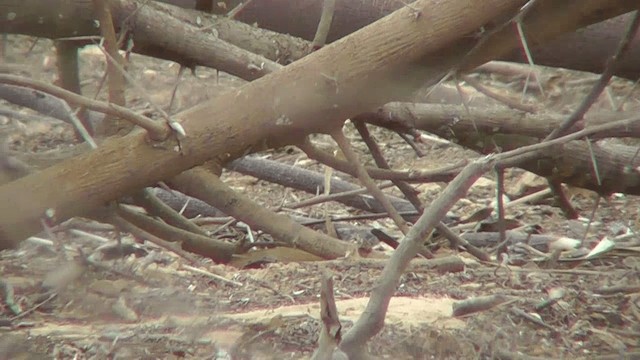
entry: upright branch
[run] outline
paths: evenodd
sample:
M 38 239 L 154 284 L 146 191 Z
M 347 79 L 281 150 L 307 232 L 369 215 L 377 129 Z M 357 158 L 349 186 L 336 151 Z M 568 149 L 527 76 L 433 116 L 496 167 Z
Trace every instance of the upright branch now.
M 119 52 L 120 45 L 116 35 L 110 8 L 106 0 L 93 0 L 94 10 L 99 21 L 99 25 L 103 38 L 104 46 L 107 54 L 109 55 L 107 59 L 107 81 L 109 93 L 109 102 L 122 106 L 126 106 L 125 93 L 126 82 L 124 76 L 117 68 L 124 66 L 124 59 Z M 133 127 L 131 123 L 118 117 L 106 118 L 101 124 L 98 131 L 98 135 L 108 137 L 119 133 L 124 134 L 128 133 Z
M 319 339 L 319 346 L 312 356 L 311 360 L 331 360 L 343 355 L 336 352 L 341 340 L 341 326 L 334 296 L 333 285 L 333 278 L 328 274 L 323 274 L 321 281 L 321 314 L 322 327 Z
M 485 157 L 466 166 L 461 172 L 429 206 L 403 239 L 389 260 L 372 292 L 369 302 L 363 313 L 354 326 L 345 336 L 340 348 L 352 359 L 362 359 L 366 342 L 378 333 L 382 329 L 390 300 L 395 291 L 401 276 L 411 260 L 418 252 L 435 227 L 457 201 L 464 196 L 471 185 L 485 172 L 491 169 L 494 163 L 493 157 Z
M 335 10 L 335 6 L 336 0 L 324 0 L 322 12 L 321 16 L 316 33 L 312 42 L 312 49 L 316 50 L 324 46 L 326 42 L 333 18 Z

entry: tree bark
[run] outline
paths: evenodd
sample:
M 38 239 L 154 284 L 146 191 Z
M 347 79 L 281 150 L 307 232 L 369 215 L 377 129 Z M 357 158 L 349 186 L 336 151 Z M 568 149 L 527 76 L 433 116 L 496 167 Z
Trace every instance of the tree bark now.
M 136 0 L 110 0 L 114 25 L 117 31 L 126 30 L 133 41 L 133 51 L 141 54 L 178 62 L 187 66 L 197 65 L 219 67 L 216 63 L 220 56 L 228 54 L 239 56 L 230 44 L 271 60 L 287 63 L 304 56 L 310 51 L 307 41 L 275 33 L 223 17 L 183 9 L 153 2 L 144 2 Z M 0 16 L 0 32 L 28 35 L 53 39 L 84 36 L 99 36 L 100 32 L 93 19 L 92 0 L 24 0 L 0 0 L 0 14 L 10 14 L 10 16 Z M 222 68 L 221 70 L 237 75 L 232 71 Z M 129 17 L 135 10 L 136 16 Z M 255 65 L 260 66 L 259 60 Z
M 551 42 L 532 47 L 532 56 L 536 64 L 600 73 L 609 57 L 614 53 L 616 45 L 622 36 L 630 15 L 623 15 L 562 36 Z M 281 33 L 285 33 L 311 40 L 316 30 L 322 9 L 323 0 L 271 0 L 269 1 L 253 1 L 237 15 L 236 19 L 250 24 L 257 23 L 261 27 Z M 334 41 L 370 24 L 404 6 L 403 1 L 353 0 L 337 1 L 333 22 L 327 42 Z M 617 70 L 616 75 L 633 79 L 640 77 L 640 33 L 637 33 L 630 51 Z M 527 62 L 524 52 L 520 49 L 516 49 L 500 59 L 510 61 Z M 187 0 L 168 0 L 182 6 L 190 6 Z
M 557 115 L 542 114 L 532 115 L 504 109 L 485 109 L 474 107 L 466 109 L 460 106 L 401 103 L 389 103 L 373 113 L 359 115 L 356 119 L 362 120 L 399 131 L 418 129 L 429 132 L 450 140 L 457 144 L 484 154 L 506 151 L 538 143 L 562 123 L 565 117 Z M 637 147 L 605 142 L 594 143 L 605 137 L 640 137 L 640 125 L 637 121 L 620 128 L 596 134 L 589 139 L 594 142 L 590 147 L 585 141 L 572 141 L 563 145 L 546 149 L 535 159 L 519 164 L 519 166 L 538 175 L 551 178 L 560 182 L 594 191 L 605 196 L 617 192 L 633 195 L 640 195 L 640 177 L 637 171 L 632 171 L 640 165 L 640 158 L 636 155 Z M 572 132 L 622 119 L 630 119 L 636 116 L 635 110 L 625 113 L 591 115 L 585 119 L 585 123 L 571 128 Z M 598 175 L 594 170 L 594 161 L 597 165 Z
M 91 9 L 91 0 L 49 0 L 45 2 L 38 0 L 1 0 L 0 13 L 12 14 L 16 17 L 0 17 L 0 32 L 17 33 L 41 37 L 56 38 L 100 34 L 94 24 Z M 533 46 L 532 54 L 535 64 L 600 73 L 620 38 L 628 21 L 628 15 L 622 15 L 563 36 L 551 42 Z M 266 1 L 252 1 L 234 18 L 249 24 L 257 24 L 262 28 L 312 40 L 320 17 L 323 0 L 270 0 Z M 301 57 L 309 51 L 305 43 L 290 36 L 283 37 L 221 17 L 201 13 L 202 20 L 205 24 L 212 22 L 220 39 L 275 61 L 286 63 Z M 404 6 L 401 1 L 353 0 L 343 0 L 336 3 L 335 15 L 327 41 L 335 41 L 379 19 Z M 212 66 L 206 46 L 200 47 L 199 54 L 188 43 L 179 46 L 181 38 L 169 37 L 158 43 L 154 39 L 141 36 L 135 39 L 133 52 L 174 61 L 190 66 L 197 65 Z M 617 69 L 615 75 L 632 79 L 640 78 L 640 32 L 635 37 L 630 51 Z M 164 30 L 164 16 L 168 14 L 195 24 L 196 15 L 163 7 L 156 17 L 159 21 L 139 25 L 138 30 L 159 28 Z M 525 62 L 524 52 L 519 48 L 499 57 L 503 60 Z M 196 0 L 160 0 L 160 2 L 176 5 L 189 9 L 195 9 Z M 214 7 L 214 12 L 222 13 L 238 4 L 240 0 L 227 0 L 225 7 Z M 122 24 L 128 13 L 121 17 L 114 11 L 115 23 Z M 132 4 L 130 0 L 112 4 Z M 181 34 L 174 29 L 169 34 Z
M 319 50 L 283 69 L 179 114 L 175 118 L 182 123 L 187 135 L 181 142 L 180 151 L 174 138 L 152 145 L 144 132 L 138 131 L 125 137 L 108 139 L 97 149 L 0 187 L 0 249 L 12 246 L 40 230 L 42 219 L 53 224 L 88 212 L 112 200 L 160 180 L 169 178 L 211 159 L 223 163 L 248 153 L 299 141 L 307 134 L 328 131 L 342 124 L 345 119 L 393 100 L 408 98 L 417 87 L 436 82 L 463 58 L 470 67 L 474 60 L 467 55 L 477 41 L 473 36 L 476 30 L 497 18 L 511 16 L 526 1 L 492 0 L 470 3 L 466 0 L 438 1 L 422 0 L 398 11 L 383 20 Z M 550 14 L 538 14 L 527 19 L 526 28 L 543 40 L 573 29 L 583 21 L 597 21 L 599 16 L 613 16 L 639 6 L 620 0 L 559 1 L 553 0 L 553 10 L 563 12 L 564 18 Z M 501 51 L 518 42 L 512 33 L 513 40 L 502 37 L 496 49 Z M 579 18 L 566 19 L 567 10 Z M 547 19 L 553 19 L 555 26 L 550 26 Z M 481 53 L 482 61 L 489 54 Z

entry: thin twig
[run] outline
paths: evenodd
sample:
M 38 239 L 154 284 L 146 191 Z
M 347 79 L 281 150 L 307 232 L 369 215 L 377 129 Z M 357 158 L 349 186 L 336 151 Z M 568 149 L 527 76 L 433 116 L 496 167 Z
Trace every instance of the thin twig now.
M 185 269 L 193 272 L 199 274 L 204 275 L 213 279 L 237 286 L 241 287 L 244 285 L 241 283 L 233 280 L 225 279 L 227 278 L 221 276 L 202 269 L 187 265 L 184 264 L 180 266 Z
M 602 196 L 598 195 L 597 197 L 588 221 L 588 222 L 582 239 L 583 245 L 587 237 L 593 222 L 595 218 L 596 213 L 601 201 L 602 197 Z
M 453 249 L 459 248 L 463 248 L 470 254 L 476 257 L 481 261 L 485 261 L 487 262 L 491 261 L 491 257 L 483 250 L 471 244 L 466 240 L 461 237 L 450 229 L 447 225 L 441 222 L 436 226 L 436 230 L 446 238 L 448 239 Z
M 594 173 L 598 186 L 602 186 L 602 180 L 598 167 L 595 154 L 594 153 L 592 145 L 592 141 L 588 138 L 586 138 L 585 141 L 587 145 L 589 152 L 591 160 L 591 164 L 593 168 Z
M 141 97 L 159 114 L 166 120 L 169 127 L 175 131 L 181 136 L 185 135 L 181 124 L 174 119 L 165 111 L 152 100 L 150 96 L 144 88 L 115 60 L 102 46 L 97 47 L 102 51 L 109 61 L 109 62 L 113 64 L 113 68 L 120 72 L 128 82 L 129 84 L 133 86 Z
M 59 87 L 40 81 L 24 77 L 6 74 L 0 74 L 0 83 L 21 86 L 30 88 L 47 93 L 64 100 L 70 103 L 85 107 L 92 110 L 115 116 L 120 116 L 147 130 L 151 138 L 155 140 L 165 140 L 170 130 L 162 124 L 134 112 L 125 107 L 100 101 L 92 100 Z
M 366 144 L 377 166 L 382 169 L 391 169 L 383 154 L 382 151 L 369 132 L 366 124 L 360 121 L 355 121 L 354 125 Z M 396 185 L 418 212 L 421 212 L 424 208 L 422 203 L 417 196 L 418 192 L 406 182 L 398 180 L 392 180 L 392 184 Z
M 330 217 L 332 222 L 341 222 L 363 220 L 373 220 L 387 218 L 389 217 L 389 214 L 385 212 L 386 213 L 379 213 L 365 214 L 346 216 L 339 217 L 335 216 Z M 301 222 L 302 225 L 309 226 L 314 225 L 323 224 L 325 220 L 319 219 L 315 220 L 309 220 Z M 404 217 L 416 216 L 421 215 L 416 211 L 400 211 L 399 214 Z
M 207 232 L 163 202 L 148 188 L 138 191 L 133 194 L 133 199 L 139 206 L 143 206 L 151 215 L 159 217 L 168 224 L 184 230 L 192 232 L 204 236 L 208 236 Z
M 365 123 L 357 120 L 354 124 L 356 128 L 365 142 L 377 166 L 384 169 L 389 169 L 390 167 L 383 154 L 382 151 L 371 135 Z M 414 207 L 418 213 L 422 213 L 424 209 L 422 202 L 418 197 L 418 192 L 410 185 L 404 181 L 394 180 L 393 182 L 404 195 L 407 199 Z M 419 251 L 419 254 L 427 258 L 433 258 L 433 254 L 428 249 L 424 248 Z
M 319 204 L 330 201 L 335 201 L 347 197 L 363 194 L 368 191 L 365 187 L 357 189 L 325 195 L 320 195 L 304 200 L 295 203 L 285 204 L 281 208 L 293 209 L 297 209 L 314 205 Z M 377 186 L 381 189 L 392 187 L 393 183 L 389 181 L 381 183 L 381 184 Z
M 523 104 L 512 99 L 508 97 L 497 93 L 486 86 L 476 79 L 470 76 L 463 76 L 462 79 L 479 92 L 490 98 L 494 99 L 499 102 L 500 102 L 513 109 L 518 110 L 525 112 L 532 113 L 536 112 L 536 107 L 528 104 Z
M 48 298 L 46 298 L 37 304 L 23 312 L 15 316 L 10 319 L 12 322 L 21 318 L 25 317 L 29 314 L 35 311 L 58 296 L 57 292 L 53 292 L 46 297 Z
M 614 129 L 627 127 L 633 123 L 640 121 L 640 115 L 589 127 L 579 131 L 560 137 L 550 140 L 546 140 L 539 143 L 525 146 L 496 155 L 499 166 L 505 167 L 514 166 L 527 159 L 537 156 L 537 152 L 556 145 L 560 145 L 574 140 L 578 140 L 591 135 Z
M 429 170 L 396 171 L 367 167 L 366 169 L 370 177 L 377 180 L 402 180 L 410 182 L 431 182 L 442 181 L 444 182 L 451 181 L 455 176 L 465 165 L 468 161 L 464 160 L 459 163 L 447 166 L 440 169 Z M 315 147 L 307 137 L 303 142 L 296 145 L 311 159 L 312 159 L 357 178 L 356 173 L 347 161 L 341 160 L 326 152 Z
M 498 227 L 500 239 L 500 243 L 506 243 L 506 232 L 505 213 L 505 209 L 503 197 L 504 191 L 504 169 L 500 168 L 495 168 L 496 174 L 496 205 L 498 217 Z M 507 249 L 506 245 L 498 249 L 497 253 L 499 259 L 501 253 L 506 253 Z
M 523 28 L 522 27 L 522 19 L 525 14 L 528 10 L 523 10 L 518 16 L 515 23 L 518 34 L 529 65 L 530 66 L 530 70 L 527 76 L 524 88 L 523 89 L 523 97 L 526 92 L 531 75 L 532 73 L 536 78 L 536 82 L 539 88 L 540 93 L 543 97 L 545 96 L 543 87 L 542 87 L 539 76 L 536 70 L 534 61 L 527 43 Z M 533 0 L 526 4 L 531 4 L 527 9 L 531 9 L 533 5 L 532 4 L 535 0 Z
M 118 215 L 113 215 L 110 219 L 113 224 L 124 231 L 132 234 L 135 236 L 146 240 L 170 251 L 183 258 L 193 265 L 198 264 L 198 259 L 192 254 L 182 249 L 180 243 L 172 243 L 162 239 L 132 224 Z
M 87 142 L 92 149 L 96 149 L 98 147 L 95 141 L 80 119 L 76 116 L 76 112 L 74 112 L 66 101 L 62 100 L 61 103 L 64 109 L 68 111 L 68 116 L 72 124 L 81 136 L 84 141 Z
M 421 139 L 422 134 L 417 130 L 412 128 L 412 132 L 413 138 L 406 134 L 400 131 L 396 131 L 396 132 L 414 151 L 418 157 L 424 157 L 425 155 L 421 149 L 418 146 L 415 139 Z
M 237 5 L 236 7 L 227 13 L 227 17 L 231 19 L 233 19 L 243 10 L 250 4 L 254 1 L 252 0 L 246 0 Z
M 355 168 L 357 176 L 363 185 L 368 189 L 372 196 L 378 200 L 404 235 L 408 233 L 409 229 L 405 221 L 398 213 L 389 200 L 373 181 L 360 161 L 357 155 L 351 146 L 349 141 L 345 136 L 341 128 L 332 132 L 331 135 L 338 145 L 351 165 Z
M 167 111 L 171 112 L 174 102 L 176 98 L 177 91 L 182 79 L 182 76 L 184 72 L 185 66 L 181 65 L 179 67 L 178 73 L 176 77 L 176 82 L 173 88 L 170 100 L 168 105 L 167 106 Z

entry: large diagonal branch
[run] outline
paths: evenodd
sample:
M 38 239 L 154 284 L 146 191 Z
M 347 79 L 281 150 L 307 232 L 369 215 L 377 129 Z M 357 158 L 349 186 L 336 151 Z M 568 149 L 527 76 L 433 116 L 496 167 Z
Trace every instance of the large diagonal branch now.
M 39 231 L 42 218 L 47 214 L 47 222 L 54 223 L 85 213 L 125 194 L 163 179 L 167 179 L 210 159 L 220 162 L 226 162 L 247 153 L 298 141 L 309 133 L 327 131 L 341 125 L 346 118 L 396 99 L 404 99 L 420 85 L 436 83 L 445 72 L 459 63 L 476 43 L 473 32 L 493 19 L 511 16 L 524 1 L 491 0 L 480 3 L 461 0 L 443 2 L 422 0 L 402 9 L 372 25 L 320 50 L 281 70 L 177 115 L 187 133 L 179 148 L 174 140 L 151 144 L 143 132 L 137 132 L 126 137 L 108 140 L 98 149 L 47 169 L 0 187 L 0 248 L 6 248 Z M 573 10 L 575 15 L 585 17 L 580 21 L 558 21 L 550 27 L 547 18 L 539 14 L 528 19 L 527 29 L 538 34 L 537 39 L 549 38 L 573 29 L 587 21 L 598 21 L 600 16 L 613 16 L 640 5 L 622 1 L 553 1 L 555 11 Z M 502 39 L 496 48 L 501 51 L 509 50 L 509 42 Z
M 111 139 L 95 150 L 3 186 L 0 190 L 0 247 L 6 248 L 39 231 L 42 218 L 47 214 L 49 222 L 54 223 L 85 213 L 122 195 L 162 179 L 166 179 L 212 158 L 220 162 L 231 160 L 245 153 L 266 148 L 265 140 L 281 144 L 293 142 L 307 134 L 339 125 L 349 116 L 392 100 L 395 93 L 406 93 L 413 89 L 400 80 L 401 69 L 417 75 L 415 63 L 427 54 L 455 41 L 465 34 L 472 32 L 498 14 L 513 12 L 518 4 L 503 0 L 492 0 L 493 6 L 469 6 L 466 1 L 439 3 L 422 1 L 417 4 L 425 14 L 439 14 L 416 20 L 411 9 L 402 9 L 385 20 L 322 49 L 282 70 L 248 84 L 236 91 L 231 91 L 213 100 L 176 115 L 188 135 L 182 141 L 180 151 L 174 140 L 150 145 L 145 133 L 140 131 L 125 137 Z M 361 96 L 363 89 L 377 89 L 365 98 Z M 445 68 L 440 68 L 434 75 L 442 73 Z
M 323 0 L 271 0 L 267 1 L 253 1 L 234 18 L 248 23 L 244 24 L 226 18 L 149 2 L 141 16 L 134 19 L 136 24 L 132 30 L 135 52 L 191 65 L 214 66 L 232 65 L 237 70 L 243 70 L 229 62 L 224 63 L 214 55 L 224 48 L 231 49 L 228 44 L 282 63 L 297 59 L 308 53 L 309 43 L 296 36 L 311 40 L 316 29 Z M 0 4 L 0 13 L 14 15 L 0 18 L 0 32 L 16 33 L 53 38 L 98 35 L 99 31 L 95 26 L 90 8 L 92 0 L 2 0 Z M 612 52 L 625 26 L 626 17 L 622 16 L 578 30 L 549 43 L 537 44 L 532 50 L 536 64 L 596 72 L 601 72 L 606 59 Z M 352 0 L 338 2 L 329 36 L 331 41 L 345 36 L 404 6 L 402 1 Z M 617 70 L 616 75 L 636 79 L 640 73 L 640 49 L 637 45 L 640 41 L 640 34 L 637 34 L 630 54 Z M 122 24 L 127 17 L 134 0 L 113 0 L 114 16 L 116 24 Z M 527 61 L 519 48 L 501 57 L 506 60 Z M 160 0 L 193 9 L 194 0 Z M 226 54 L 230 57 L 239 56 L 256 64 L 247 53 L 238 53 L 237 49 Z M 202 34 L 191 32 L 191 27 L 202 27 Z M 255 77 L 254 70 L 241 72 Z M 183 28 L 175 20 L 189 26 Z M 237 3 L 241 0 L 232 0 L 225 3 Z M 259 23 L 261 28 L 248 25 Z
M 622 16 L 602 22 L 563 36 L 549 43 L 535 44 L 531 50 L 536 64 L 541 65 L 601 73 L 607 59 L 614 51 L 616 45 L 621 36 L 628 21 L 628 16 Z M 251 24 L 257 23 L 263 28 L 312 40 L 322 9 L 323 0 L 271 0 L 269 1 L 253 1 L 234 17 L 235 19 Z M 351 33 L 375 21 L 404 6 L 407 1 L 350 0 L 337 2 L 334 17 L 329 35 L 329 41 L 334 41 Z M 627 59 L 623 60 L 615 75 L 636 79 L 640 74 L 640 33 L 637 33 L 634 42 L 634 46 Z M 502 59 L 512 61 L 527 62 L 524 51 L 518 49 L 504 55 Z M 193 0 L 159 0 L 185 7 L 193 7 Z M 226 3 L 231 7 L 243 0 L 227 0 Z M 294 12 L 297 16 L 288 16 Z

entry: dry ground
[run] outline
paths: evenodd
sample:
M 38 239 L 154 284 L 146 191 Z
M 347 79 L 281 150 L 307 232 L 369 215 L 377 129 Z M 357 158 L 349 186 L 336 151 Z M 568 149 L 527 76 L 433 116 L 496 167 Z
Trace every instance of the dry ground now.
M 0 304 L 0 359 L 104 359 L 162 359 L 185 358 L 226 359 L 308 359 L 315 346 L 319 328 L 319 278 L 324 270 L 334 274 L 336 297 L 344 329 L 348 330 L 361 312 L 381 269 L 363 264 L 355 257 L 333 261 L 272 262 L 268 259 L 251 270 L 219 265 L 204 260 L 196 267 L 207 274 L 188 268 L 186 260 L 152 245 L 144 244 L 138 254 L 88 265 L 77 261 L 103 244 L 101 239 L 116 239 L 114 232 L 92 229 L 91 234 L 68 231 L 56 232 L 53 246 L 24 243 L 19 249 L 0 252 L 0 272 L 2 281 L 14 290 L 10 298 L 2 290 L 3 300 Z M 553 262 L 542 254 L 524 255 L 522 266 L 506 268 L 478 262 L 466 254 L 459 254 L 466 262 L 465 272 L 448 274 L 419 271 L 406 273 L 390 306 L 386 326 L 368 348 L 378 358 L 410 359 L 541 358 L 640 358 L 640 261 L 637 235 L 630 236 L 626 244 L 593 261 Z M 19 122 L 0 117 L 0 132 L 9 136 L 12 148 L 34 151 L 59 147 L 73 141 L 73 133 L 65 123 L 35 120 Z M 452 145 L 420 144 L 427 156 L 419 158 L 397 135 L 374 131 L 392 165 L 399 168 L 434 168 L 475 154 Z M 604 236 L 611 236 L 621 228 L 637 232 L 638 198 L 618 195 L 600 205 L 583 246 L 591 248 Z M 32 77 L 52 81 L 55 77 L 55 59 L 51 43 L 41 39 L 30 52 L 33 39 L 11 36 L 6 61 L 23 63 Z M 536 205 L 519 205 L 507 214 L 523 223 L 538 225 L 544 233 L 581 238 L 586 228 L 584 222 L 564 220 L 559 209 L 547 203 Z M 179 71 L 176 64 L 134 55 L 131 71 L 158 104 L 166 104 Z M 180 85 L 175 110 L 190 106 L 242 82 L 200 67 L 195 76 L 187 73 Z M 271 209 L 286 202 L 311 196 L 235 173 L 225 173 L 225 181 Z M 459 216 L 466 216 L 492 202 L 496 184 L 488 174 L 452 211 Z M 105 69 L 101 54 L 89 47 L 81 53 L 83 92 L 94 95 Z M 454 302 L 485 295 L 505 295 L 509 301 L 485 311 L 461 317 L 451 316 Z M 295 149 L 267 154 L 281 161 L 324 171 Z M 315 216 L 353 213 L 334 203 L 301 210 Z M 572 199 L 583 216 L 589 217 L 595 200 L 580 194 Z M 418 187 L 425 202 L 434 197 L 447 184 L 425 184 Z M 128 102 L 136 111 L 147 107 L 135 91 L 128 90 Z M 10 323 L 5 320 L 16 316 L 5 299 L 12 298 L 24 314 Z M 570 85 L 576 98 L 587 89 L 588 85 Z M 511 171 L 508 175 L 510 186 L 520 178 L 522 171 Z M 227 230 L 224 234 L 236 239 L 245 236 L 241 230 Z M 54 298 L 43 292 L 43 282 L 58 292 Z M 613 92 L 622 94 L 629 84 L 618 82 Z M 558 292 L 564 296 L 545 306 L 545 301 Z M 439 248 L 437 256 L 453 255 L 451 249 Z M 583 79 L 586 75 L 557 72 L 562 76 Z M 394 229 L 390 222 L 382 220 L 375 225 Z M 316 137 L 321 145 L 331 147 L 329 139 Z M 554 104 L 559 111 L 567 111 L 557 97 Z M 365 146 L 350 132 L 362 154 Z M 602 288 L 614 288 L 603 294 Z

